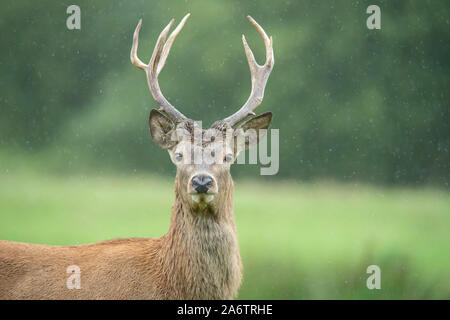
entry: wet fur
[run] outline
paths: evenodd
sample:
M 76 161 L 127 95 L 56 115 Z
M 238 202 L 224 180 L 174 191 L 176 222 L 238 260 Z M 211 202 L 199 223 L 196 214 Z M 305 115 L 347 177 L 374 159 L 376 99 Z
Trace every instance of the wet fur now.
M 177 173 L 175 181 L 175 200 L 172 210 L 170 227 L 167 234 L 157 239 L 144 238 L 118 239 L 86 245 L 62 247 L 0 241 L 0 299 L 231 299 L 236 297 L 242 276 L 242 269 L 233 210 L 233 184 L 228 163 L 196 166 L 192 164 L 177 164 Z M 152 110 L 150 117 L 150 131 L 155 143 L 168 150 L 173 160 L 174 149 L 190 142 L 192 138 L 176 144 L 169 137 L 173 132 L 175 125 L 157 110 Z M 205 170 L 218 181 L 218 190 L 212 202 L 199 204 L 191 200 L 186 186 L 190 186 L 190 178 L 200 170 Z M 66 271 L 70 265 L 77 265 L 81 270 L 81 289 L 68 289 L 66 283 L 70 275 Z M 271 114 L 267 113 L 251 119 L 244 123 L 240 128 L 267 128 L 271 120 Z M 230 128 L 224 121 L 218 121 L 211 127 L 223 132 Z M 203 148 L 207 145 L 221 144 L 225 141 L 221 138 L 214 141 L 202 141 L 197 148 Z M 195 124 L 190 120 L 180 124 L 192 135 Z M 247 140 L 244 147 L 249 147 Z
M 87 245 L 62 247 L 0 241 L 0 299 L 231 299 L 236 297 L 241 279 L 241 264 L 232 209 L 232 194 L 233 184 L 230 176 L 223 194 L 220 207 L 209 207 L 204 211 L 185 205 L 180 192 L 179 177 L 177 176 L 175 190 L 175 202 L 172 209 L 171 224 L 167 234 L 157 239 L 118 239 Z M 78 265 L 81 270 L 81 289 L 69 290 L 66 286 L 67 278 L 71 275 L 66 273 L 66 268 L 71 265 Z

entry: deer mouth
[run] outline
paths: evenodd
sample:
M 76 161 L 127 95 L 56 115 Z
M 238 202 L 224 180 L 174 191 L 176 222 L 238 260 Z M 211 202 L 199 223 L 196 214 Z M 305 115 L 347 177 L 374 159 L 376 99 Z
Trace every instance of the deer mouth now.
M 209 203 L 214 199 L 215 194 L 192 193 L 191 196 L 192 200 L 196 203 L 202 203 L 200 202 Z

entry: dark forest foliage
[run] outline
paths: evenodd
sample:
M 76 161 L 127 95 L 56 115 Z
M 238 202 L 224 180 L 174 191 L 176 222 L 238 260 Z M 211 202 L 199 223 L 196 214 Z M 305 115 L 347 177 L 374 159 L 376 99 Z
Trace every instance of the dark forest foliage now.
M 36 155 L 52 160 L 51 166 L 63 170 L 99 170 L 103 168 L 158 171 L 163 167 L 172 170 L 166 154 L 150 141 L 147 125 L 148 113 L 155 105 L 147 88 L 144 74 L 131 65 L 129 58 L 132 34 L 139 18 L 143 18 L 139 54 L 144 61 L 149 59 L 157 36 L 173 16 L 178 21 L 189 11 L 192 15 L 176 42 L 160 79 L 161 87 L 170 101 L 186 114 L 209 125 L 218 118 L 228 116 L 244 103 L 250 91 L 249 72 L 240 36 L 244 32 L 260 63 L 264 53 L 262 39 L 244 17 L 251 14 L 274 39 L 275 67 L 267 85 L 265 100 L 256 112 L 272 111 L 274 115 L 273 128 L 280 128 L 280 178 L 352 180 L 386 184 L 448 184 L 450 156 L 449 100 L 450 36 L 449 3 L 445 1 L 260 1 L 76 1 L 81 9 L 81 30 L 67 30 L 66 25 L 68 1 L 8 1 L 3 4 L 0 19 L 2 42 L 0 53 L 0 150 L 2 154 Z M 381 30 L 368 30 L 366 9 L 372 3 L 381 7 Z M 255 166 L 237 166 L 233 169 L 238 176 L 257 171 Z

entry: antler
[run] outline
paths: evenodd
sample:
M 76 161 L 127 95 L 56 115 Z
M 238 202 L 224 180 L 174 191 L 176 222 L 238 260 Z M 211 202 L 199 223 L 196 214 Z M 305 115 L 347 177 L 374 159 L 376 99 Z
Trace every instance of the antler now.
M 174 21 L 173 18 L 170 22 L 162 31 L 158 39 L 151 58 L 149 64 L 145 64 L 138 58 L 137 54 L 139 33 L 142 23 L 142 19 L 140 19 L 133 36 L 133 43 L 130 55 L 130 57 L 132 64 L 146 72 L 149 89 L 154 99 L 160 107 L 159 111 L 164 111 L 173 121 L 178 122 L 188 118 L 184 115 L 168 102 L 168 101 L 163 95 L 159 86 L 158 79 L 159 74 L 163 68 L 174 40 L 183 27 L 190 14 L 187 14 L 170 35 L 166 42 L 166 38 Z
M 272 37 L 269 38 L 263 29 L 251 16 L 247 16 L 248 20 L 250 21 L 260 34 L 264 41 L 266 50 L 266 60 L 263 66 L 258 65 L 251 50 L 248 45 L 244 35 L 242 35 L 242 39 L 249 66 L 251 74 L 252 87 L 250 96 L 244 105 L 234 114 L 224 119 L 230 126 L 233 126 L 244 119 L 249 115 L 255 115 L 254 111 L 261 103 L 263 99 L 265 87 L 269 76 L 273 68 L 274 62 L 274 58 L 272 44 Z

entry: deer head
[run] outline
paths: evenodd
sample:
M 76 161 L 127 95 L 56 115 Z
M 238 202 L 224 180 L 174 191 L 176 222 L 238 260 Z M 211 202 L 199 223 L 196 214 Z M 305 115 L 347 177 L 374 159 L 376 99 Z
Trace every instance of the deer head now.
M 132 64 L 146 72 L 147 79 L 151 94 L 160 108 L 151 110 L 149 121 L 149 125 L 152 138 L 159 146 L 167 150 L 172 162 L 177 166 L 176 191 L 183 204 L 191 207 L 193 212 L 204 212 L 207 208 L 211 209 L 223 202 L 224 195 L 232 184 L 230 172 L 230 166 L 235 160 L 239 152 L 256 144 L 270 124 L 272 115 L 269 111 L 258 116 L 253 112 L 262 102 L 265 86 L 274 64 L 272 41 L 254 19 L 248 16 L 249 21 L 253 24 L 264 40 L 266 51 L 266 60 L 264 64 L 258 66 L 243 34 L 242 39 L 251 74 L 252 87 L 250 96 L 243 106 L 234 114 L 222 120 L 216 121 L 209 129 L 203 130 L 193 120 L 186 117 L 172 105 L 168 101 L 162 93 L 158 83 L 158 76 L 164 66 L 171 47 L 176 37 L 191 14 L 187 14 L 167 39 L 167 36 L 174 21 L 173 18 L 159 36 L 149 64 L 145 64 L 138 58 L 137 53 L 139 32 L 142 24 L 142 18 L 138 24 L 134 34 L 132 47 L 130 56 Z M 255 116 L 244 122 L 248 116 Z

